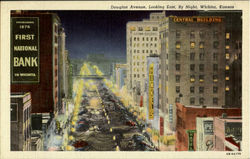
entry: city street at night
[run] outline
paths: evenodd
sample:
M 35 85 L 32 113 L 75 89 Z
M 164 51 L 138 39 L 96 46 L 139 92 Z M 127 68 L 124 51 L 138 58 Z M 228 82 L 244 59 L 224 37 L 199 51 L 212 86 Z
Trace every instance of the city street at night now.
M 146 133 L 142 133 L 143 129 L 143 125 L 140 125 L 136 120 L 134 116 L 125 108 L 120 100 L 108 89 L 100 82 L 94 82 L 97 84 L 99 83 L 98 91 L 92 91 L 88 90 L 83 92 L 81 104 L 79 108 L 78 119 L 76 123 L 76 129 L 73 135 L 76 139 L 72 143 L 76 150 L 81 151 L 120 151 L 118 150 L 127 151 L 135 151 L 142 150 L 155 151 L 156 149 L 150 141 L 149 137 Z

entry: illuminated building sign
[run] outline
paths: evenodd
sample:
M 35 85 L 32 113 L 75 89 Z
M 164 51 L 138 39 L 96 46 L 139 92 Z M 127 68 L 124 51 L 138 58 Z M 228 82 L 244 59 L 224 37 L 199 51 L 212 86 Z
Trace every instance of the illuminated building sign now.
M 35 17 L 15 17 L 11 19 L 11 53 L 11 82 L 14 83 L 39 83 L 39 28 L 39 19 Z
M 149 66 L 149 95 L 148 93 L 149 101 L 149 120 L 153 120 L 154 118 L 154 65 L 152 62 Z
M 188 136 L 188 150 L 190 151 L 194 151 L 194 132 L 195 134 L 196 130 L 187 130 Z
M 195 23 L 220 23 L 222 22 L 222 18 L 220 17 L 173 17 L 173 22 L 180 23 L 184 22 Z

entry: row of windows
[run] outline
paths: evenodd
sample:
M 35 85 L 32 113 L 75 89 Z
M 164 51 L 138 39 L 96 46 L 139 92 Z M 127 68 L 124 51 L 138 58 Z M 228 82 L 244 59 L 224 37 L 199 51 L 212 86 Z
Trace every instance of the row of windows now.
M 140 50 L 142 51 L 138 50 L 134 50 L 134 53 L 152 53 L 150 54 L 155 53 L 157 54 L 157 50 Z
M 133 65 L 136 66 L 136 65 L 139 66 L 140 64 L 140 62 L 134 62 Z M 146 64 L 144 63 L 146 62 L 141 62 L 142 65 Z
M 194 105 L 195 103 L 195 97 L 191 97 L 190 100 L 190 105 Z M 204 104 L 205 98 L 201 97 L 200 99 L 199 97 L 199 104 L 202 105 Z M 213 98 L 212 101 L 213 99 L 213 104 L 216 105 L 218 105 L 218 100 L 219 102 L 218 98 Z M 180 102 L 180 98 L 178 97 L 174 100 L 179 103 Z
M 181 90 L 180 86 L 176 86 L 176 93 L 180 93 L 181 91 Z M 195 93 L 195 87 L 193 86 L 191 87 L 190 88 L 190 93 Z M 199 93 L 204 93 L 204 87 L 199 87 Z M 218 87 L 213 87 L 213 93 L 218 93 Z
M 214 49 L 218 49 L 219 47 L 219 42 L 218 41 L 214 41 L 213 43 L 213 47 Z M 180 49 L 181 47 L 181 43 L 182 42 L 178 41 L 176 43 L 176 49 Z M 196 47 L 196 43 L 194 42 L 190 42 L 190 48 L 193 49 Z M 205 49 L 204 48 L 205 43 L 204 42 L 200 42 L 199 44 L 199 48 L 201 49 Z M 229 45 L 226 45 L 226 49 L 229 49 Z
M 199 80 L 200 82 L 204 82 L 205 76 L 203 75 L 199 75 Z M 212 78 L 213 78 L 213 82 L 218 82 L 218 75 L 213 75 Z M 176 83 L 180 83 L 181 77 L 180 75 L 176 75 Z M 195 75 L 190 75 L 190 80 L 191 82 L 195 82 Z M 226 80 L 228 81 L 229 80 L 229 76 L 226 76 L 225 79 Z
M 139 68 L 135 68 L 132 70 L 136 72 L 137 70 L 137 72 L 144 71 L 144 68 L 141 68 L 141 71 Z
M 203 64 L 199 64 L 199 71 L 203 72 L 205 67 L 205 65 Z M 175 68 L 176 66 L 176 71 L 180 71 L 181 69 L 181 64 L 176 64 Z M 213 64 L 213 71 L 218 71 L 218 64 Z M 194 71 L 195 69 L 195 64 L 190 64 L 190 71 Z M 230 68 L 227 64 L 225 67 L 225 70 L 229 70 Z
M 133 40 L 136 41 L 141 41 L 139 40 L 144 41 L 157 41 L 158 40 L 157 37 L 140 37 L 142 38 L 138 37 L 134 37 Z
M 190 55 L 190 61 L 194 61 L 195 59 L 195 55 L 197 55 L 193 52 L 191 52 Z M 203 61 L 205 56 L 205 53 L 199 53 L 199 60 Z M 218 60 L 218 53 L 213 53 L 213 60 L 216 61 Z M 176 53 L 175 58 L 176 56 L 176 61 L 179 61 L 181 56 L 181 54 L 180 53 Z M 226 60 L 229 60 L 230 59 L 230 55 L 231 54 L 227 53 L 225 55 Z
M 137 27 L 131 26 L 130 29 L 130 31 L 158 31 L 158 27 L 152 27 L 146 26 L 148 27 Z
M 157 43 L 142 43 L 141 46 L 144 47 L 157 47 Z M 140 43 L 135 43 L 134 42 L 133 47 L 140 47 Z
M 135 77 L 140 78 L 140 74 L 134 74 L 134 78 L 137 78 Z M 145 74 L 142 74 L 142 77 L 145 78 Z
M 205 38 L 206 36 L 206 32 L 201 30 L 202 31 L 197 32 L 193 31 L 190 32 L 190 38 L 192 39 L 196 37 L 198 33 L 198 37 L 201 38 Z M 218 38 L 219 36 L 219 32 L 217 31 L 213 31 L 213 38 Z M 176 30 L 176 38 L 180 38 L 182 33 L 181 32 L 180 30 Z M 225 36 L 226 39 L 230 39 L 230 33 L 226 33 Z

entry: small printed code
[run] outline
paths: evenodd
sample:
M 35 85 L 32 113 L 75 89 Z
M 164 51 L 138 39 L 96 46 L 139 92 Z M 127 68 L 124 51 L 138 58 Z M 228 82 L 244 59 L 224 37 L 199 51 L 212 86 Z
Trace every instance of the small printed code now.
M 241 155 L 241 152 L 227 152 L 226 155 Z

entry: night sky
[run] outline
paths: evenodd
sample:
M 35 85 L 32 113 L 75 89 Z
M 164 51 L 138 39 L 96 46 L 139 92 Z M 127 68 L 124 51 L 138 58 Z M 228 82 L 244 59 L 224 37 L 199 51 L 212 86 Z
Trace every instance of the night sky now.
M 129 21 L 141 21 L 144 19 L 148 19 L 151 12 L 162 12 L 160 11 L 54 11 L 52 12 L 57 13 L 61 20 L 62 26 L 64 27 L 66 34 L 66 49 L 69 50 L 69 54 L 70 58 L 84 58 L 88 54 L 105 54 L 106 57 L 122 58 L 126 58 L 126 23 Z M 167 15 L 194 15 L 196 12 L 167 11 Z

